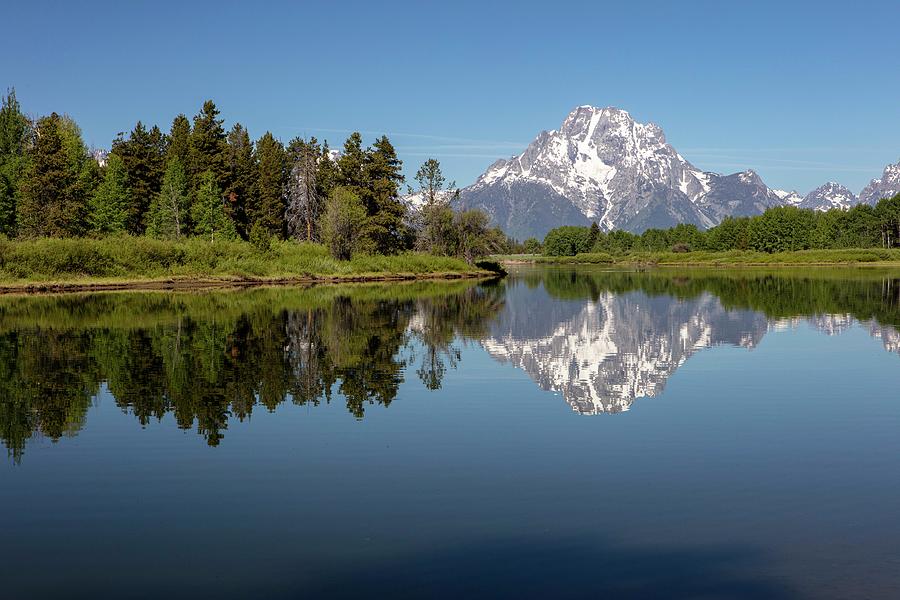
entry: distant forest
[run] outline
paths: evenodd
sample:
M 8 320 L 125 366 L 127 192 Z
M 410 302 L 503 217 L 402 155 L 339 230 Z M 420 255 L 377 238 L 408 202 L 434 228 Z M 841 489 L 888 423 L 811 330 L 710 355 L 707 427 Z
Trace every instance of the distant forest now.
M 118 134 L 108 153 L 88 150 L 73 118 L 55 113 L 35 119 L 27 118 L 12 89 L 3 99 L 0 111 L 0 235 L 9 238 L 70 237 L 98 237 L 123 234 L 167 239 L 200 236 L 216 239 L 244 239 L 265 247 L 273 238 L 325 243 L 336 258 L 347 259 L 354 253 L 391 254 L 414 249 L 434 254 L 460 256 L 470 260 L 487 253 L 510 250 L 509 241 L 498 228 L 491 228 L 485 212 L 455 210 L 449 205 L 456 196 L 451 184 L 447 188 L 437 160 L 426 160 L 415 176 L 416 189 L 405 188 L 401 162 L 387 135 L 365 148 L 360 133 L 352 133 L 337 153 L 315 138 L 294 138 L 285 145 L 269 131 L 253 142 L 247 129 L 237 122 L 227 132 L 214 101 L 206 101 L 192 120 L 183 114 L 176 116 L 167 132 L 139 121 L 128 134 Z M 401 199 L 406 191 L 418 193 L 425 201 L 411 208 Z
M 558 227 L 548 232 L 543 242 L 532 238 L 524 242 L 525 251 L 553 256 L 571 256 L 582 253 L 602 252 L 616 254 L 642 251 L 657 252 L 669 252 L 750 250 L 769 253 L 815 249 L 894 248 L 900 247 L 900 193 L 891 198 L 882 199 L 874 206 L 859 204 L 847 210 L 833 209 L 824 212 L 787 206 L 774 207 L 757 216 L 728 218 L 718 225 L 704 231 L 693 225 L 683 224 L 667 229 L 649 229 L 638 235 L 623 231 L 602 232 L 595 222 L 591 227 L 569 226 Z

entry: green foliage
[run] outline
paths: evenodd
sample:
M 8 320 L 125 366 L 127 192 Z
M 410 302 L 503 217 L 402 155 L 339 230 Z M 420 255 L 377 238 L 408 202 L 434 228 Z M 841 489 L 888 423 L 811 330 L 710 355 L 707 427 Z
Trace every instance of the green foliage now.
M 189 201 L 187 176 L 182 161 L 174 154 L 168 161 L 160 192 L 155 196 L 149 210 L 147 221 L 147 234 L 157 238 L 180 239 L 188 230 Z
M 355 253 L 371 249 L 371 242 L 366 236 L 367 216 L 366 209 L 360 198 L 350 188 L 338 187 L 333 190 L 326 203 L 325 209 L 321 218 L 320 227 L 323 242 L 336 260 L 349 260 Z
M 762 252 L 781 252 L 808 249 L 811 245 L 816 216 L 812 211 L 804 210 L 794 207 L 785 206 L 770 208 L 761 215 L 750 220 L 749 237 L 750 248 Z
M 129 212 L 129 191 L 127 185 L 127 173 L 123 159 L 117 154 L 112 154 L 108 157 L 108 161 L 102 181 L 89 201 L 89 219 L 92 232 L 102 235 L 127 231 Z
M 13 88 L 2 99 L 2 107 L 0 107 L 0 235 L 13 235 L 16 231 L 16 214 L 20 193 L 20 182 L 27 169 L 27 148 L 31 132 L 30 123 L 21 110 Z
M 532 237 L 525 240 L 523 244 L 523 249 L 525 253 L 532 254 L 540 254 L 542 251 L 542 245 L 540 241 L 533 237 Z
M 215 104 L 212 100 L 207 100 L 193 120 L 193 127 L 190 134 L 188 173 L 194 192 L 201 186 L 200 177 L 207 172 L 212 173 L 216 184 L 220 190 L 226 188 L 228 184 L 229 174 L 226 164 L 226 136 L 223 127 L 223 120 L 219 118 L 219 111 Z
M 398 157 L 394 148 L 386 136 L 381 136 L 366 153 L 364 168 L 365 184 L 362 191 L 361 198 L 366 207 L 368 218 L 366 235 L 371 239 L 376 252 L 383 254 L 392 254 L 407 248 L 407 234 L 404 223 L 405 213 L 405 206 L 400 199 L 400 191 L 404 178 L 402 174 L 402 163 Z
M 36 129 L 35 143 L 30 155 L 29 167 L 21 183 L 21 197 L 18 208 L 19 234 L 27 237 L 48 236 L 61 237 L 82 235 L 87 229 L 87 200 L 93 180 L 89 156 L 80 138 L 80 133 L 70 120 L 55 113 L 39 119 Z
M 266 132 L 256 144 L 257 164 L 256 195 L 253 201 L 246 207 L 251 227 L 256 226 L 262 227 L 272 236 L 282 238 L 284 233 L 285 193 L 287 178 L 287 168 L 286 155 L 283 145 L 271 133 Z
M 194 233 L 207 237 L 212 241 L 219 240 L 232 240 L 238 238 L 234 223 L 226 212 L 221 191 L 216 183 L 215 176 L 212 172 L 208 171 L 199 176 L 199 185 L 191 212 L 194 224 Z
M 146 227 L 144 219 L 152 199 L 159 191 L 164 173 L 165 147 L 165 140 L 159 128 L 155 126 L 148 130 L 139 120 L 127 140 L 120 137 L 115 140 L 110 154 L 119 156 L 123 162 L 127 177 L 128 194 L 127 211 L 127 230 L 133 234 L 143 233 Z
M 247 208 L 256 193 L 258 175 L 253 143 L 251 142 L 248 131 L 241 124 L 236 123 L 228 134 L 226 140 L 226 167 L 229 173 L 228 182 L 225 192 L 227 212 L 235 223 L 238 233 L 243 237 L 247 236 L 248 223 Z
M 592 247 L 591 242 L 591 228 L 575 226 L 562 226 L 551 230 L 545 237 L 543 244 L 543 253 L 548 256 L 573 256 L 579 253 L 583 253 L 591 251 Z
M 271 250 L 273 238 L 267 229 L 256 222 L 251 229 L 249 235 L 249 243 L 260 252 L 267 253 Z
M 498 262 L 494 260 L 479 260 L 475 262 L 475 267 L 487 271 L 494 273 L 500 276 L 506 276 L 507 272 L 505 268 Z
M 471 271 L 471 267 L 459 259 L 414 253 L 404 253 L 393 256 L 355 254 L 350 261 L 334 259 L 327 247 L 317 244 L 272 240 L 269 252 L 262 253 L 250 243 L 238 240 L 187 238 L 180 240 L 159 240 L 146 237 L 111 236 L 97 239 L 91 238 L 68 239 L 40 238 L 31 240 L 5 241 L 0 238 L 0 282 L 55 281 L 77 281 L 114 278 L 123 279 L 222 277 L 277 278 L 316 277 L 356 277 L 368 275 L 463 273 Z

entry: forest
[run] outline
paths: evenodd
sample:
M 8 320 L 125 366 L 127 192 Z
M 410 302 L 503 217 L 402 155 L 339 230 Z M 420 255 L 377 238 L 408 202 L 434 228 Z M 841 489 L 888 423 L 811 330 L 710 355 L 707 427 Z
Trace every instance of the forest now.
M 542 242 L 532 238 L 524 242 L 524 251 L 549 256 L 571 256 L 587 253 L 606 253 L 612 255 L 640 252 L 752 251 L 770 254 L 795 251 L 881 248 L 886 249 L 900 248 L 900 194 L 880 200 L 875 206 L 860 204 L 846 210 L 834 209 L 823 212 L 788 206 L 772 207 L 759 216 L 727 218 L 720 224 L 705 231 L 684 223 L 668 229 L 649 229 L 638 235 L 624 231 L 602 232 L 596 222 L 589 227 L 565 226 L 551 230 Z
M 335 259 L 346 260 L 357 254 L 394 255 L 411 250 L 464 258 L 471 264 L 477 257 L 505 249 L 508 241 L 499 229 L 491 228 L 484 212 L 457 210 L 449 205 L 456 196 L 451 184 L 447 189 L 438 161 L 428 159 L 416 173 L 414 187 L 406 186 L 401 162 L 388 136 L 381 136 L 366 148 L 359 132 L 351 134 L 338 152 L 331 149 L 326 141 L 296 137 L 285 144 L 268 131 L 254 141 L 240 122 L 227 129 L 214 101 L 205 101 L 196 116 L 176 115 L 167 131 L 139 122 L 113 140 L 109 151 L 91 150 L 84 143 L 79 126 L 71 117 L 57 113 L 30 119 L 22 110 L 14 90 L 7 92 L 0 109 L 0 239 L 31 240 L 42 238 L 102 239 L 112 236 L 141 236 L 163 240 L 204 239 L 211 241 L 244 241 L 265 252 L 278 240 L 323 244 Z M 403 198 L 409 192 L 428 199 L 423 205 L 408 205 Z

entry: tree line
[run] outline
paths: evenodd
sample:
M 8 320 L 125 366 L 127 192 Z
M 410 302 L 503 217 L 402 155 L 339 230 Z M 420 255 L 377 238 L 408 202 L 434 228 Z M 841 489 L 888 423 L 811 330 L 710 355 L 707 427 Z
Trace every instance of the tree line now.
M 824 212 L 787 206 L 770 208 L 759 216 L 726 218 L 722 223 L 703 232 L 693 225 L 682 224 L 666 229 L 648 229 L 640 235 L 618 230 L 607 233 L 602 232 L 595 222 L 590 227 L 564 226 L 550 230 L 542 242 L 532 238 L 524 242 L 524 251 L 554 256 L 574 255 L 579 253 L 600 252 L 619 254 L 637 251 L 664 251 L 685 252 L 695 250 L 723 251 L 736 250 L 749 250 L 769 253 L 813 249 L 892 248 L 900 247 L 900 193 L 891 198 L 882 199 L 874 206 L 859 204 L 847 210 L 833 209 Z
M 191 120 L 182 113 L 174 118 L 167 132 L 139 121 L 128 134 L 120 133 L 112 142 L 108 155 L 99 159 L 84 144 L 79 127 L 71 117 L 55 113 L 34 120 L 24 116 L 13 89 L 3 98 L 0 110 L 0 234 L 10 238 L 103 236 L 116 234 L 145 235 L 169 240 L 198 235 L 211 239 L 244 239 L 266 247 L 273 238 L 325 243 L 337 258 L 347 258 L 355 252 L 390 254 L 412 249 L 470 258 L 505 249 L 508 239 L 497 229 L 490 229 L 486 214 L 450 208 L 451 195 L 440 193 L 444 182 L 438 161 L 429 159 L 416 176 L 416 182 L 433 187 L 419 190 L 421 196 L 430 195 L 432 201 L 425 206 L 408 206 L 403 197 L 405 180 L 396 150 L 386 135 L 365 148 L 360 133 L 351 134 L 337 153 L 315 138 L 295 137 L 285 145 L 269 131 L 254 141 L 239 122 L 226 131 L 215 102 L 208 100 Z M 440 207 L 440 219 L 451 218 L 462 232 L 434 240 L 432 223 Z

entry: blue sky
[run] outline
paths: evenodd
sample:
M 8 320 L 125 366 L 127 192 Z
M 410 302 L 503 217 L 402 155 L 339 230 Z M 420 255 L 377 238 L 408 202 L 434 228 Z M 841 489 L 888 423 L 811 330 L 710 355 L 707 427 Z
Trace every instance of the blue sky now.
M 410 172 L 429 155 L 440 159 L 448 176 L 465 186 L 496 159 L 518 153 L 540 130 L 557 128 L 571 108 L 581 104 L 623 107 L 640 120 L 659 123 L 676 149 L 699 167 L 726 173 L 754 167 L 771 186 L 806 191 L 827 180 L 839 180 L 856 192 L 890 162 L 900 160 L 900 4 L 895 0 L 879 2 L 463 2 L 184 2 L 14 2 L 2 9 L 5 23 L 0 41 L 0 87 L 14 86 L 26 110 L 34 115 L 66 111 L 81 124 L 87 143 L 106 148 L 117 131 L 129 130 L 137 119 L 167 127 L 176 113 L 195 114 L 205 98 L 215 99 L 228 125 L 239 119 L 256 138 L 268 129 L 285 141 L 296 135 L 315 135 L 339 146 L 350 130 L 390 135 Z

